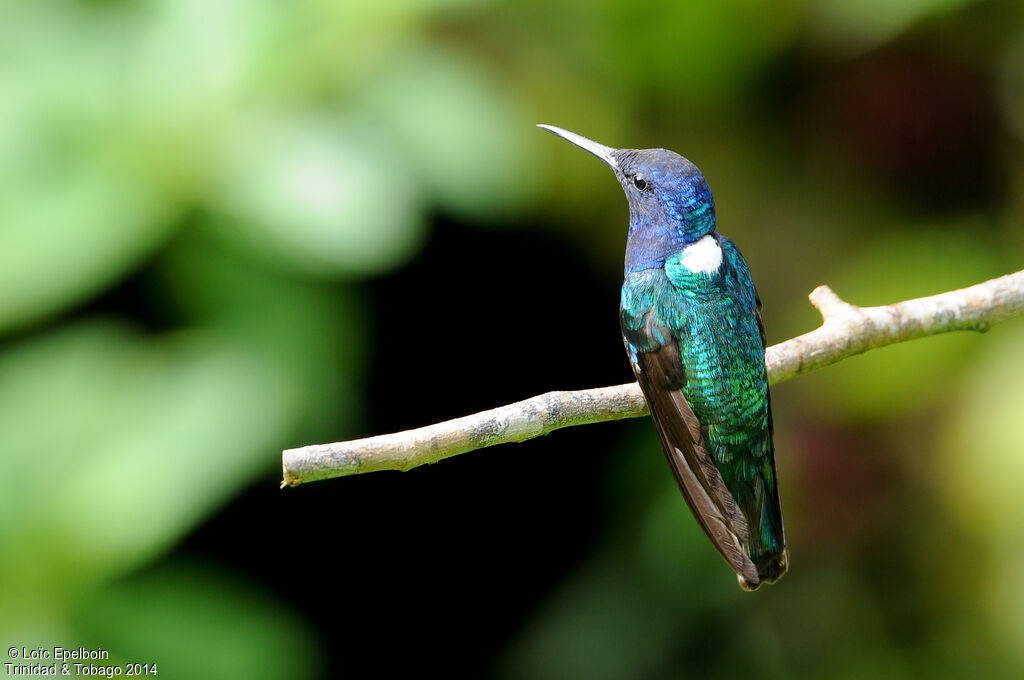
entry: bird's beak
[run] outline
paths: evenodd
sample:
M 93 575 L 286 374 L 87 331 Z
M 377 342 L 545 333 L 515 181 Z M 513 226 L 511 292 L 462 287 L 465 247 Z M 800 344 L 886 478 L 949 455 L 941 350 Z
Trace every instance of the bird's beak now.
M 618 170 L 618 164 L 613 154 L 615 149 L 603 145 L 577 134 L 555 126 L 543 124 L 536 125 L 550 132 L 593 154 L 603 161 L 614 170 Z

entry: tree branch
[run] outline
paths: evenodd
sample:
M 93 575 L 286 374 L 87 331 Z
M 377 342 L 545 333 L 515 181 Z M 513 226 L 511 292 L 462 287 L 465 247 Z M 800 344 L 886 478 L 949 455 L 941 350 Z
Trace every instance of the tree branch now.
M 382 470 L 407 470 L 476 449 L 533 438 L 563 427 L 643 416 L 649 412 L 637 383 L 577 391 L 556 391 L 483 412 L 408 431 L 345 442 L 308 446 L 283 451 L 284 486 L 296 486 L 304 482 Z M 1024 313 L 1024 270 L 963 289 L 883 306 L 863 308 L 844 302 L 827 286 L 819 286 L 808 297 L 823 316 L 823 324 L 816 330 L 767 348 L 766 363 L 770 383 L 775 384 L 874 348 L 955 330 L 986 331 L 992 324 Z

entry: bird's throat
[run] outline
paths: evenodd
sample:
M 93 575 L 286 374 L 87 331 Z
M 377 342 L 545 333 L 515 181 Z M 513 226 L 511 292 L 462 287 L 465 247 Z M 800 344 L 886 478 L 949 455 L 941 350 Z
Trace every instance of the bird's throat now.
M 680 263 L 692 273 L 715 273 L 722 265 L 722 248 L 713 234 L 707 234 L 695 243 L 684 248 L 680 256 Z

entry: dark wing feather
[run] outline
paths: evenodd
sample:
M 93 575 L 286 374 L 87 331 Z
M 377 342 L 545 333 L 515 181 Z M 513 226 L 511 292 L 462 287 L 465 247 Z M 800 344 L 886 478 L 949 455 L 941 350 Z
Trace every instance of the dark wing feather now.
M 635 332 L 629 329 L 623 316 L 622 324 L 624 339 L 634 372 L 645 396 L 670 466 L 686 500 L 705 533 L 739 577 L 745 588 L 756 588 L 760 581 L 757 569 L 743 548 L 749 536 L 749 527 L 737 503 L 705 449 L 700 423 L 680 390 L 686 382 L 678 345 L 668 328 L 655 326 L 651 314 L 647 314 L 643 324 Z M 637 347 L 657 348 L 650 351 L 637 351 Z M 658 339 L 670 339 L 661 345 Z

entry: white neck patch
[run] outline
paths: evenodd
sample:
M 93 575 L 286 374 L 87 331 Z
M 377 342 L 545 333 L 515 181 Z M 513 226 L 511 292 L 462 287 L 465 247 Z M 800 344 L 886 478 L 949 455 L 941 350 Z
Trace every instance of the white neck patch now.
M 722 260 L 722 250 L 713 234 L 707 234 L 695 243 L 683 249 L 680 259 L 681 264 L 692 273 L 710 273 L 715 272 L 720 268 Z

